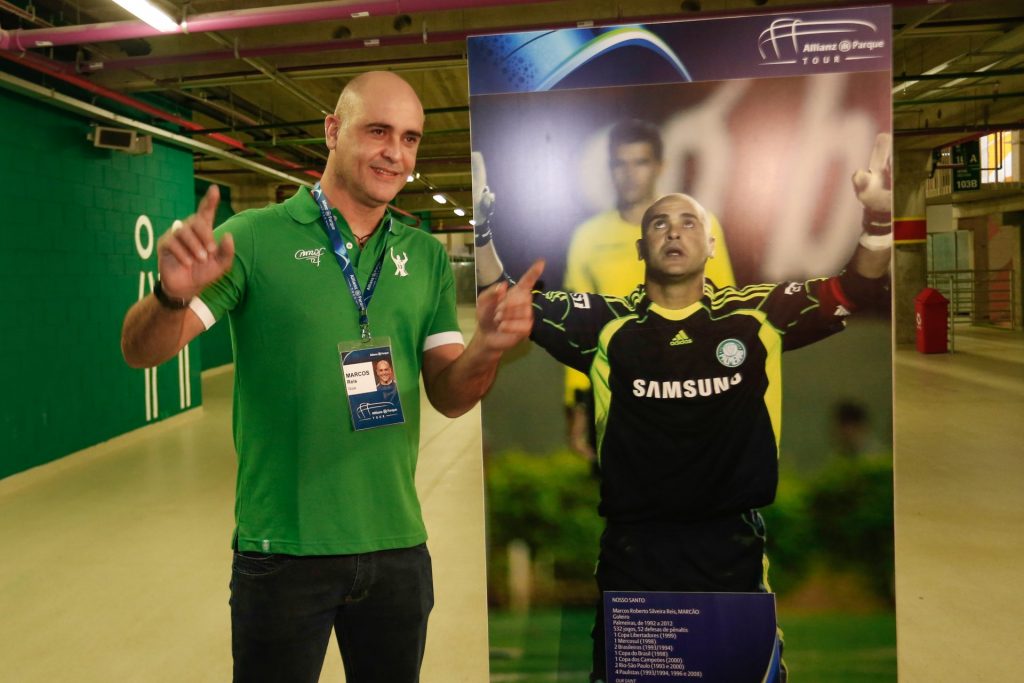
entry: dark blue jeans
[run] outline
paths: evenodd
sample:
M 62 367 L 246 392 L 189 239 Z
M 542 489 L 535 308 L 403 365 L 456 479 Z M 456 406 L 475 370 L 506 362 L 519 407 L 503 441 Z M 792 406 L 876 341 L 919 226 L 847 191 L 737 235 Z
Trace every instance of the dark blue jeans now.
M 424 649 L 428 616 L 433 604 L 431 560 L 425 544 L 411 548 L 352 555 L 306 557 L 243 551 L 234 553 L 231 584 L 232 643 L 235 683 L 266 682 L 297 683 L 318 681 L 332 627 L 337 637 L 348 683 L 417 683 Z

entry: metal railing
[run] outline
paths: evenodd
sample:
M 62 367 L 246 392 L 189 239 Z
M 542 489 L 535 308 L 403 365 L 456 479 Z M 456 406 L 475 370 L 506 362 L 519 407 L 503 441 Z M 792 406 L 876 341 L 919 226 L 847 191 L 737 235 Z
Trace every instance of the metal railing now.
M 930 272 L 927 277 L 928 286 L 937 290 L 949 300 L 949 318 L 948 323 L 949 345 L 951 349 L 955 346 L 955 325 L 962 324 L 989 326 L 1012 330 L 1017 328 L 1017 307 L 1014 272 L 1011 268 L 999 270 L 954 270 Z

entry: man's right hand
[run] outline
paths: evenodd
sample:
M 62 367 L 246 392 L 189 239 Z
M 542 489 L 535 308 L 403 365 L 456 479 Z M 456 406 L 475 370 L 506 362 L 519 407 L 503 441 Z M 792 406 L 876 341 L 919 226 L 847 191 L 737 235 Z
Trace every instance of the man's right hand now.
M 160 237 L 157 244 L 158 266 L 163 290 L 169 297 L 189 300 L 230 269 L 234 254 L 233 237 L 227 233 L 218 245 L 213 236 L 213 224 L 219 199 L 218 185 L 210 185 L 196 212 L 180 223 L 176 222 L 174 226 Z

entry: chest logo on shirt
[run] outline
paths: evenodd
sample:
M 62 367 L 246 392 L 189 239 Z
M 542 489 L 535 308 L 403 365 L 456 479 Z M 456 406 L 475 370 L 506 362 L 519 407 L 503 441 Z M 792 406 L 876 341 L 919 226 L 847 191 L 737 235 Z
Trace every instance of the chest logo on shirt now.
M 407 253 L 403 251 L 400 255 L 396 255 L 393 246 L 390 251 L 390 256 L 396 267 L 395 276 L 407 277 L 408 273 L 405 266 L 408 260 Z
M 296 251 L 294 256 L 296 260 L 305 260 L 309 261 L 319 268 L 321 257 L 327 250 L 321 246 L 321 248 L 306 250 L 300 250 Z
M 718 360 L 723 366 L 731 368 L 737 367 L 743 363 L 747 354 L 746 349 L 742 342 L 732 337 L 721 342 L 716 349 L 716 356 Z
M 670 342 L 670 346 L 679 346 L 688 344 L 692 343 L 693 340 L 688 336 L 684 330 L 680 329 L 672 339 Z
M 640 398 L 673 399 L 708 397 L 719 395 L 728 391 L 742 382 L 742 374 L 738 372 L 732 376 L 668 381 L 662 381 L 650 379 L 634 379 L 632 383 L 632 391 L 633 395 Z

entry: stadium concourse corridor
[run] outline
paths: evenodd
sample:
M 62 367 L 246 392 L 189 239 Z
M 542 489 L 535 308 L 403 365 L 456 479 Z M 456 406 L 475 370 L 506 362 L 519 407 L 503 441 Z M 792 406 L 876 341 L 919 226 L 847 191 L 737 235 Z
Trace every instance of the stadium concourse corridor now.
M 1019 651 L 1024 638 L 1024 586 L 1019 570 L 1024 559 L 1024 539 L 1018 519 L 1024 492 L 1024 332 L 956 326 L 956 352 L 923 356 L 912 348 L 899 348 L 895 355 L 895 463 L 897 628 L 899 680 L 909 683 L 943 681 L 999 683 L 1020 680 Z
M 230 440 L 231 371 L 214 371 L 204 376 L 204 407 L 0 482 L 0 534 L 5 542 L 0 577 L 0 680 L 21 683 L 141 681 L 150 682 L 222 682 L 230 679 L 228 597 L 234 458 Z M 1017 522 L 1024 470 L 1024 334 L 979 329 L 958 332 L 956 353 L 926 357 L 909 348 L 896 351 L 897 614 L 900 681 L 1015 681 L 1014 656 L 1023 637 L 1024 589 L 1018 575 L 1024 546 Z M 437 595 L 423 671 L 423 683 L 480 683 L 487 679 L 487 656 L 479 411 L 452 422 L 425 410 L 418 483 L 431 540 Z M 340 658 L 331 643 L 321 681 L 342 681 Z

